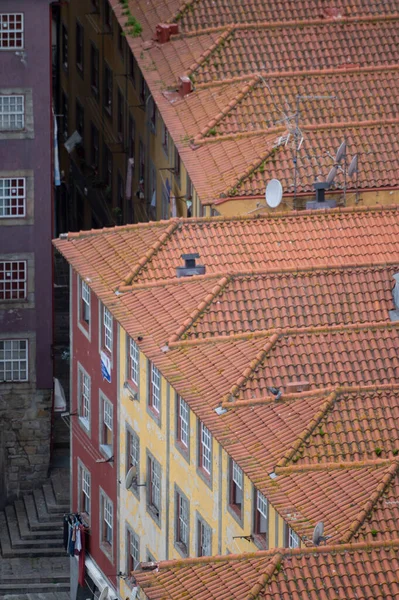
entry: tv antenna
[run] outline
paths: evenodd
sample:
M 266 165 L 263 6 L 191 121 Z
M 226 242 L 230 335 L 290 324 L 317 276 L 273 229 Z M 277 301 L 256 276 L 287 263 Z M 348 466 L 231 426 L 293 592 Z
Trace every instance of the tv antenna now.
M 318 522 L 314 529 L 313 533 L 312 538 L 313 543 L 317 546 L 319 546 L 321 542 L 325 542 L 333 536 L 324 536 L 324 524 L 321 520 L 320 522 Z

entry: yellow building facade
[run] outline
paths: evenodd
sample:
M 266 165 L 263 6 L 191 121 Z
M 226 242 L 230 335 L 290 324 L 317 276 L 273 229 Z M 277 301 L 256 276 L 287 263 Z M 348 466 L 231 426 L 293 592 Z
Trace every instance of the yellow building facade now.
M 196 556 L 248 552 L 264 548 L 300 545 L 300 540 L 268 502 L 257 491 L 251 482 L 242 472 L 242 495 L 240 517 L 231 503 L 232 461 L 219 443 L 211 437 L 210 476 L 206 478 L 200 464 L 200 448 L 201 424 L 194 413 L 187 407 L 186 447 L 179 440 L 180 397 L 159 371 L 159 412 L 155 414 L 150 401 L 152 372 L 155 367 L 130 339 L 124 330 L 119 326 L 119 452 L 120 460 L 119 467 L 120 493 L 118 507 L 120 572 L 127 575 L 142 561 L 154 561 Z M 154 462 L 158 471 L 159 504 L 155 509 L 152 494 L 153 485 L 151 469 Z M 256 519 L 259 515 L 258 504 L 263 498 L 266 503 L 262 506 L 268 530 L 260 532 Z M 126 598 L 133 582 L 127 577 L 120 579 L 120 596 Z M 186 531 L 182 533 L 181 514 L 181 503 L 186 511 Z M 131 484 L 125 480 L 133 465 L 135 475 Z M 132 354 L 136 357 L 133 377 L 137 382 L 132 382 Z

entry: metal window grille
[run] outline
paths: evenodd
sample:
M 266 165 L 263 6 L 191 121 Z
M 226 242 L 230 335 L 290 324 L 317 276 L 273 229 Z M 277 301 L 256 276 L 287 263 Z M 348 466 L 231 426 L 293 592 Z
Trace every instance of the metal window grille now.
M 155 411 L 159 413 L 160 411 L 160 373 L 158 369 L 152 364 L 151 371 L 151 381 L 152 389 L 151 400 L 151 404 Z
M 24 95 L 0 95 L 0 131 L 23 130 L 25 125 L 24 112 Z
M 150 502 L 155 508 L 159 510 L 160 506 L 160 468 L 158 464 L 152 459 L 150 459 L 150 466 L 151 488 L 151 493 Z
M 90 379 L 88 375 L 81 371 L 80 375 L 81 397 L 81 417 L 82 417 L 88 420 L 90 419 L 90 398 L 91 394 L 90 385 Z
M 232 478 L 234 482 L 240 490 L 242 490 L 243 484 L 242 485 L 243 477 L 243 473 L 241 469 L 234 460 L 233 462 L 232 469 Z
M 188 503 L 186 499 L 178 493 L 178 509 L 179 531 L 179 541 L 186 546 L 188 545 Z
M 111 403 L 106 400 L 104 400 L 104 424 L 112 433 L 113 427 L 113 407 Z
M 82 319 L 87 323 L 89 323 L 90 319 L 90 289 L 86 282 L 82 281 L 81 284 L 82 312 Z
M 129 349 L 130 365 L 130 378 L 132 382 L 138 385 L 139 379 L 139 349 L 137 345 L 134 340 L 130 339 Z
M 211 556 L 211 531 L 208 525 L 200 521 L 200 556 Z
M 111 314 L 105 306 L 103 313 L 104 335 L 104 344 L 106 349 L 110 352 L 112 352 L 112 347 L 113 335 L 112 328 L 113 322 Z
M 22 13 L 2 13 L 0 16 L 0 49 L 5 50 L 23 48 L 24 40 L 24 22 Z
M 28 340 L 0 340 L 0 381 L 28 381 Z
M 180 440 L 187 448 L 189 443 L 189 409 L 187 403 L 181 398 L 179 398 L 179 404 L 180 436 Z
M 103 499 L 104 512 L 103 516 L 105 525 L 104 537 L 104 541 L 105 541 L 112 545 L 112 541 L 113 519 L 113 506 L 111 501 L 106 498 Z
M 299 536 L 290 528 L 289 529 L 288 541 L 289 543 L 289 548 L 298 548 L 300 544 Z
M 0 300 L 9 300 L 26 299 L 26 261 L 0 261 Z
M 84 502 L 83 509 L 86 513 L 90 514 L 90 474 L 86 469 L 82 468 L 82 493 L 84 497 Z
M 129 456 L 130 466 L 139 467 L 140 444 L 139 438 L 134 432 L 130 432 L 129 439 Z
M 201 423 L 201 451 L 202 463 L 201 465 L 206 472 L 210 474 L 211 472 L 211 435 L 209 431 L 203 423 Z
M 140 561 L 140 556 L 139 539 L 137 535 L 131 531 L 129 533 L 129 551 L 131 558 L 132 565 L 134 570 L 136 569 Z
M 25 178 L 0 178 L 0 218 L 6 218 L 25 217 L 26 190 L 26 182 Z
M 267 512 L 268 502 L 266 498 L 258 491 L 257 494 L 257 509 L 262 516 L 266 519 L 267 519 Z

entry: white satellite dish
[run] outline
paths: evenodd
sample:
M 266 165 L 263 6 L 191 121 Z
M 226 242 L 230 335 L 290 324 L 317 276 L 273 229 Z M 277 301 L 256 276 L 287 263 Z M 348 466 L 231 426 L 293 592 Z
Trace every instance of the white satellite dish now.
M 136 466 L 132 466 L 129 470 L 126 476 L 125 482 L 125 486 L 127 490 L 129 490 L 131 486 L 134 479 L 137 478 L 137 468 Z
M 282 186 L 280 181 L 276 179 L 272 179 L 268 184 L 266 188 L 265 195 L 266 203 L 270 208 L 274 208 L 278 207 L 282 199 L 283 191 Z
M 109 589 L 108 586 L 105 586 L 102 591 L 100 595 L 98 600 L 106 600 L 107 596 L 108 598 L 108 593 Z

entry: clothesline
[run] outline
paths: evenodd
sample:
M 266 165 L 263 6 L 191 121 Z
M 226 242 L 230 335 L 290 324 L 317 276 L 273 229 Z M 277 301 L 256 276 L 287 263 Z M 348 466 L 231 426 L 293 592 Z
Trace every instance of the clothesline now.
M 85 563 L 85 557 L 86 535 L 89 535 L 89 529 L 87 524 L 83 523 L 80 513 L 64 513 L 63 532 L 63 540 L 65 549 L 71 557 L 78 557 L 79 563 L 79 574 L 78 581 L 80 586 L 84 587 Z

